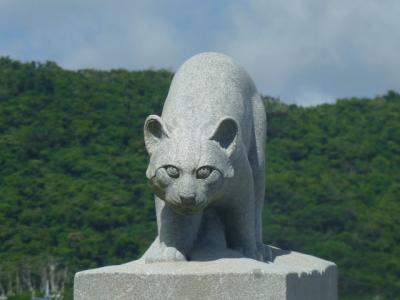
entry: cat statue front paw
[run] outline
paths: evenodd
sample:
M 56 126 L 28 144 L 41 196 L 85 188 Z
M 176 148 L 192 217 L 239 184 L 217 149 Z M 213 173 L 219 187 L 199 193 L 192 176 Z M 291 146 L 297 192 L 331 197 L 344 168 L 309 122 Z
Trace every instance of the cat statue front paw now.
M 172 262 L 187 261 L 186 257 L 177 249 L 174 247 L 169 247 L 164 244 L 165 243 L 160 243 L 157 239 L 146 252 L 143 257 L 144 257 L 144 259 L 145 263 L 166 262 Z

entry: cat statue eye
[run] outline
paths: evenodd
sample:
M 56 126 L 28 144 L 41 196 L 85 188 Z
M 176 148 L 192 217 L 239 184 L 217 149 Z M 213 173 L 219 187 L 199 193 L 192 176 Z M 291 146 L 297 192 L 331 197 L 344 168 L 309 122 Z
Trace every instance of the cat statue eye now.
M 173 178 L 178 178 L 179 176 L 179 171 L 176 167 L 172 166 L 166 166 L 165 168 L 168 175 Z
M 199 179 L 206 179 L 211 173 L 213 169 L 211 167 L 205 166 L 200 168 L 199 168 L 196 173 L 196 177 Z

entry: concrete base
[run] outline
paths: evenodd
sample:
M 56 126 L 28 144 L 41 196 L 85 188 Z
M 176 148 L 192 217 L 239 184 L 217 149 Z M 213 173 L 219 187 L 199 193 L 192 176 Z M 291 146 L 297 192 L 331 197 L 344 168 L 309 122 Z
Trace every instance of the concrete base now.
M 311 256 L 295 252 L 285 251 L 272 247 L 266 246 L 266 251 L 270 251 L 273 262 L 265 263 L 245 258 L 225 258 L 209 261 L 196 261 L 173 263 L 159 263 L 145 264 L 143 260 L 139 260 L 116 266 L 111 266 L 79 272 L 75 275 L 74 286 L 74 300 L 118 300 L 146 299 L 271 299 L 310 300 L 314 299 L 327 300 L 337 300 L 337 269 L 334 263 Z

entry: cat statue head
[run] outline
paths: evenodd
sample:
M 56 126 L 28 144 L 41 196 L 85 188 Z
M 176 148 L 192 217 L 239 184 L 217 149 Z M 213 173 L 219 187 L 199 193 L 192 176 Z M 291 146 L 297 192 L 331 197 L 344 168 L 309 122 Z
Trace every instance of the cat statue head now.
M 183 214 L 193 214 L 201 211 L 206 207 L 220 198 L 224 190 L 224 184 L 226 180 L 234 176 L 234 169 L 231 163 L 231 159 L 237 147 L 238 126 L 236 121 L 228 116 L 223 118 L 216 124 L 207 124 L 202 128 L 171 128 L 157 115 L 149 115 L 145 122 L 144 130 L 145 144 L 150 157 L 150 162 L 146 174 L 157 196 L 164 201 L 177 212 Z

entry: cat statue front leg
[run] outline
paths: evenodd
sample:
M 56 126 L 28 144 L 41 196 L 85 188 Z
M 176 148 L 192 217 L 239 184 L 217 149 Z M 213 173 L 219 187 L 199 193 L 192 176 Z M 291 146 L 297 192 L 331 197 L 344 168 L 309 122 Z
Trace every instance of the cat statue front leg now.
M 201 221 L 202 213 L 187 215 L 180 214 L 176 212 L 163 201 L 155 195 L 156 210 L 158 231 L 158 236 L 144 255 L 144 259 L 146 263 L 157 262 L 186 261 L 188 253 L 192 250 L 194 242 L 195 242 Z

